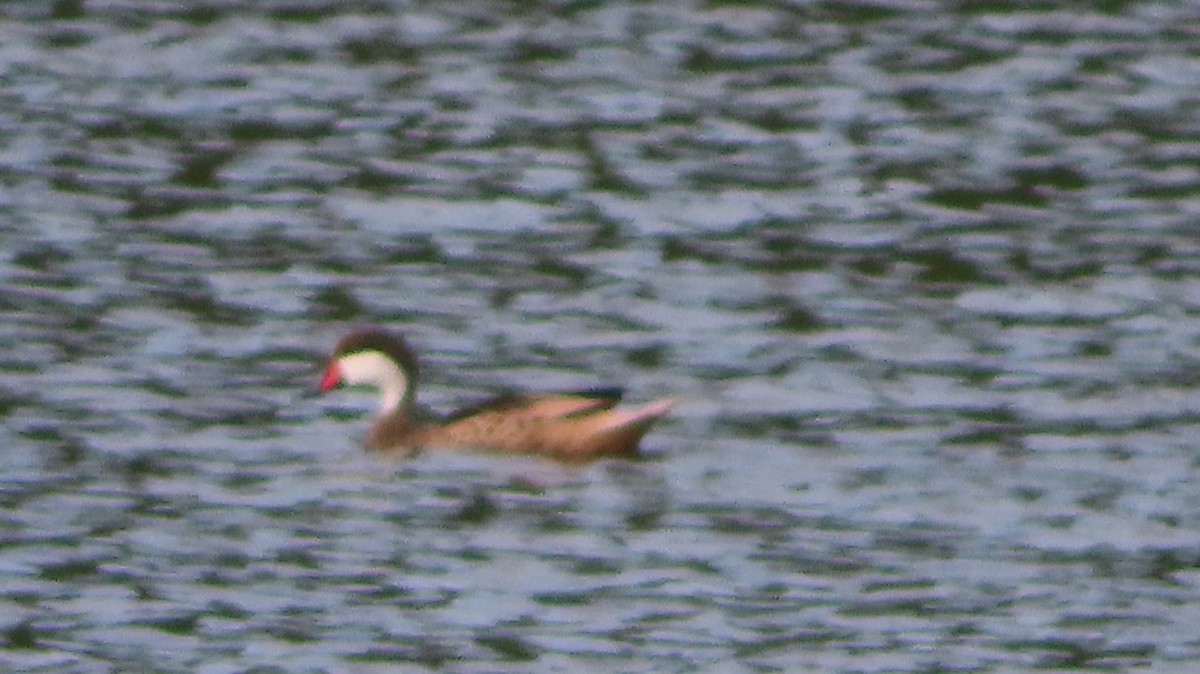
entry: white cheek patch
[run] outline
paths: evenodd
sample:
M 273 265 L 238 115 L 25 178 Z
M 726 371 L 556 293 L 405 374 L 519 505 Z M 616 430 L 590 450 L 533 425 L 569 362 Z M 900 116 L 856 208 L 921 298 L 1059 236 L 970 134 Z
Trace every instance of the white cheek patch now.
M 402 377 L 398 372 L 399 368 L 389 359 L 381 353 L 374 351 L 366 351 L 348 355 L 339 359 L 338 363 L 343 382 L 349 385 L 378 384 L 382 380 L 387 378 L 389 372 L 395 372 Z
M 398 365 L 390 358 L 377 351 L 365 351 L 348 355 L 339 359 L 338 364 L 342 380 L 347 385 L 370 385 L 379 388 L 382 397 L 381 412 L 388 413 L 396 409 L 405 398 L 408 387 L 407 377 Z

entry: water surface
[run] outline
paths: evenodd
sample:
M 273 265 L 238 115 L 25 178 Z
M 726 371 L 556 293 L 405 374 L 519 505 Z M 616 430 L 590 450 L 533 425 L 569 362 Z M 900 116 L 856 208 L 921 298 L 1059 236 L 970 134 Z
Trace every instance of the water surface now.
M 1198 654 L 1200 483 L 1194 480 L 1200 292 L 1194 222 L 1200 208 L 1195 115 L 1200 63 L 1192 52 L 1200 11 L 1180 3 L 1078 3 L 1059 9 L 918 3 L 406 2 L 122 3 L 8 2 L 0 11 L 0 316 L 0 504 L 0 664 L 17 672 L 302 672 L 878 672 L 1189 671 Z M 646 440 L 647 458 L 578 467 L 429 453 L 407 462 L 385 462 L 357 448 L 373 400 L 355 394 L 308 400 L 326 352 L 344 329 L 367 322 L 403 330 L 423 356 L 422 400 L 442 410 L 509 386 L 555 389 L 621 383 L 633 402 L 678 394 L 683 406 Z

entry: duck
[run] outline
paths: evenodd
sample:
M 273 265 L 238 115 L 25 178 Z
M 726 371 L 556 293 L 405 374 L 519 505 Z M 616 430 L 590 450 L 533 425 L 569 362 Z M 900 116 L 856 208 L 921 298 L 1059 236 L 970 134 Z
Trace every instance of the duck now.
M 362 443 L 368 450 L 409 455 L 424 449 L 474 450 L 491 453 L 543 455 L 569 462 L 605 457 L 636 457 L 642 437 L 677 405 L 674 398 L 659 399 L 634 408 L 616 408 L 624 392 L 617 387 L 567 393 L 510 393 L 490 398 L 439 419 L 425 420 L 415 404 L 419 367 L 413 352 L 402 336 L 379 328 L 361 328 L 348 333 L 336 343 L 318 387 L 321 394 L 343 386 L 365 386 L 377 389 L 380 407 Z

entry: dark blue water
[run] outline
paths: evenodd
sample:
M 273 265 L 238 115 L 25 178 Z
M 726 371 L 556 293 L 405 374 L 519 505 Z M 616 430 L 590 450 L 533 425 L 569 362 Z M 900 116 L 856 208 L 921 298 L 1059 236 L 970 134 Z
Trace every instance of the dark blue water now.
M 1200 343 L 1200 146 L 1197 137 L 1199 7 L 1191 3 L 1073 3 L 1060 7 L 920 3 L 400 2 L 134 3 L 64 0 L 0 6 L 0 669 L 31 672 L 890 672 L 1191 671 L 1200 651 L 1200 481 L 1196 480 Z M 383 462 L 357 447 L 374 401 L 360 395 L 306 398 L 336 337 L 365 322 L 403 331 L 423 357 L 423 401 L 442 410 L 500 389 L 625 385 L 633 402 L 678 395 L 682 407 L 645 440 L 647 458 L 570 468 L 536 460 L 428 453 L 407 462 Z

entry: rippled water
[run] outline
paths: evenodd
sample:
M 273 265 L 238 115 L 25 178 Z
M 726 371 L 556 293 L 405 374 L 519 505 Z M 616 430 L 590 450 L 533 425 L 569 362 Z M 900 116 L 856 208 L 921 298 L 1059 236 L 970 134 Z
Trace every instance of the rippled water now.
M 1200 144 L 1197 132 L 1200 6 L 1190 3 L 1073 3 L 1048 11 L 1026 4 L 699 2 L 141 2 L 61 0 L 0 5 L 0 339 L 0 504 L 0 669 L 34 672 L 585 672 L 1010 672 L 1070 670 L 1190 672 L 1200 652 L 1200 483 L 1195 479 L 1200 349 Z M 402 328 L 423 355 L 426 402 L 442 409 L 504 387 L 558 388 L 623 383 L 634 401 L 678 394 L 683 407 L 646 440 L 647 458 L 574 468 L 530 461 L 432 454 L 388 464 L 357 448 L 373 400 L 354 395 L 308 400 L 324 354 L 346 328 L 365 322 Z

